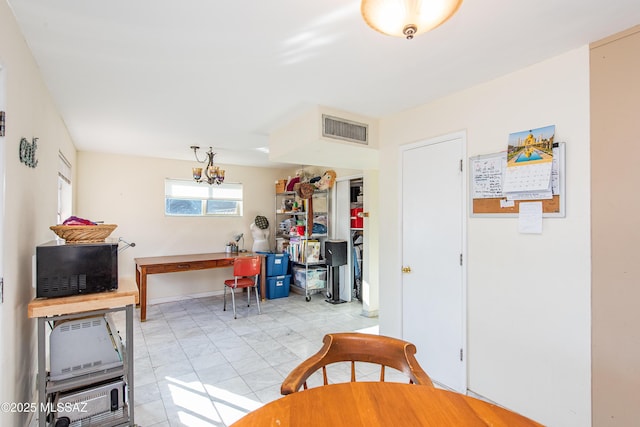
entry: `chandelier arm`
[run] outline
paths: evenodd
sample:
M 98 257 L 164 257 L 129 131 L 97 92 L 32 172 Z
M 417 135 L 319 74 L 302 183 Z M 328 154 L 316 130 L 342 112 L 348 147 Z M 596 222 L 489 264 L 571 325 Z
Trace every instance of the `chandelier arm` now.
M 207 158 L 206 158 L 202 160 L 199 159 L 197 152 L 200 148 L 199 146 L 191 146 L 190 148 L 193 150 L 195 158 L 198 163 L 205 163 L 207 160 Z

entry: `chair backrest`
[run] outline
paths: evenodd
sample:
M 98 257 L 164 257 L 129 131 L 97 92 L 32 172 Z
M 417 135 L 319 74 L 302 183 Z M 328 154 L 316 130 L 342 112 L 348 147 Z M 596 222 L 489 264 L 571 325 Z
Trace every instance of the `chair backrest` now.
M 260 274 L 261 260 L 261 256 L 242 256 L 234 258 L 234 276 L 238 277 L 243 276 L 254 276 Z
M 357 333 L 336 333 L 325 335 L 323 347 L 315 354 L 296 367 L 285 379 L 281 387 L 281 394 L 286 395 L 297 391 L 302 387 L 307 390 L 307 379 L 318 370 L 322 369 L 324 386 L 328 384 L 327 371 L 326 366 L 338 362 L 351 362 L 351 382 L 356 381 L 355 362 L 367 362 L 381 365 L 380 372 L 380 381 L 384 381 L 385 367 L 393 368 L 401 372 L 408 377 L 410 383 L 433 386 L 431 379 L 421 367 L 415 358 L 416 348 L 414 344 L 395 338 L 376 335 Z

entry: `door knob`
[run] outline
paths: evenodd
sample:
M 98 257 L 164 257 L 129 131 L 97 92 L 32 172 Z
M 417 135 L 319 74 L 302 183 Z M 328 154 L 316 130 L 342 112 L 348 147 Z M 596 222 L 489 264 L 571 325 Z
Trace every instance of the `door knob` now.
M 407 266 L 408 267 L 403 267 L 402 270 L 403 273 L 409 273 L 411 272 L 411 268 Z

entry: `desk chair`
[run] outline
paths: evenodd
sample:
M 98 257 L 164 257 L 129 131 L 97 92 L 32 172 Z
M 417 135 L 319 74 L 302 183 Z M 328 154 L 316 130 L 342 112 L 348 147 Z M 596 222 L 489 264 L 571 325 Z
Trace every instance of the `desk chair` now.
M 293 370 L 282 383 L 281 394 L 286 395 L 299 391 L 302 386 L 305 391 L 308 387 L 306 382 L 312 374 L 322 369 L 323 385 L 328 385 L 327 370 L 328 365 L 340 362 L 351 362 L 351 382 L 356 382 L 355 362 L 366 362 L 380 365 L 380 382 L 385 382 L 385 366 L 398 370 L 408 377 L 410 384 L 415 384 L 433 386 L 431 379 L 420 366 L 415 358 L 416 348 L 414 344 L 399 339 L 383 336 L 358 333 L 335 333 L 325 335 L 323 347 L 314 355 L 304 361 Z
M 241 256 L 234 259 L 233 269 L 234 278 L 226 280 L 224 282 L 223 310 L 226 311 L 226 296 L 227 288 L 230 288 L 231 292 L 234 316 L 237 320 L 236 312 L 235 297 L 235 289 L 242 288 L 247 288 L 247 293 L 248 307 L 250 306 L 251 288 L 255 289 L 256 301 L 259 315 L 261 313 L 258 292 L 258 279 L 261 268 L 261 256 Z

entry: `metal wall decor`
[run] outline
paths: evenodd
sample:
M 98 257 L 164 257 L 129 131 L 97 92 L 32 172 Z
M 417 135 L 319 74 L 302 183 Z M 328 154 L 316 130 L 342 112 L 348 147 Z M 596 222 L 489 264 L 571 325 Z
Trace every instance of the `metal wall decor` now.
M 38 161 L 35 157 L 37 145 L 38 138 L 34 137 L 31 143 L 28 142 L 26 138 L 22 138 L 20 142 L 19 153 L 20 161 L 29 167 L 34 168 L 38 165 Z
M 6 136 L 5 135 L 5 113 L 4 111 L 0 111 L 0 137 Z

